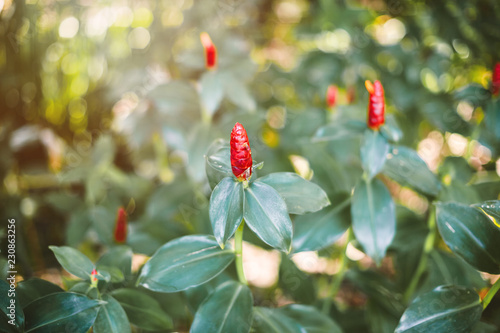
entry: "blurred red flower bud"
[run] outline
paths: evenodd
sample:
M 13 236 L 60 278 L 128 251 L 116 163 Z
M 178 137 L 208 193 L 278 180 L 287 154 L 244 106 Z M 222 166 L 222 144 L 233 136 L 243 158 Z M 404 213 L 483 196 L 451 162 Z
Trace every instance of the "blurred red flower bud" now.
M 493 95 L 493 96 L 497 96 L 500 92 L 500 61 L 498 64 L 497 62 L 493 70 L 492 77 L 491 91 Z
M 126 242 L 127 234 L 127 215 L 125 209 L 122 207 L 120 207 L 117 212 L 117 215 L 115 223 L 114 235 L 114 239 L 116 243 L 124 243 Z
M 217 63 L 217 50 L 210 37 L 207 32 L 202 32 L 200 35 L 200 39 L 205 52 L 205 56 L 206 68 L 209 69 L 213 69 L 216 67 Z
M 368 115 L 367 123 L 369 128 L 376 130 L 378 130 L 380 126 L 384 124 L 385 120 L 385 107 L 384 90 L 382 85 L 380 81 L 376 81 L 372 84 L 368 79 L 365 83 L 366 88 L 369 92 Z
M 334 85 L 330 85 L 329 87 L 328 85 L 326 96 L 326 102 L 328 106 L 330 109 L 334 108 L 336 103 L 338 92 L 338 90 L 336 86 Z

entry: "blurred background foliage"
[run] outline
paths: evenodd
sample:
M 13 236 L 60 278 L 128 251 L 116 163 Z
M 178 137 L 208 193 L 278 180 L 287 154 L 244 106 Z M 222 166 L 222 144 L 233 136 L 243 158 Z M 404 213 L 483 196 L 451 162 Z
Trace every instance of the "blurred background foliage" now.
M 440 1 L 214 0 L 112 1 L 0 0 L 0 180 L 0 225 L 4 230 L 8 217 L 17 219 L 19 268 L 24 278 L 35 276 L 58 280 L 57 264 L 47 245 L 67 244 L 82 249 L 93 259 L 111 243 L 116 209 L 126 205 L 131 220 L 128 243 L 137 254 L 151 255 L 160 245 L 174 238 L 191 233 L 212 233 L 207 213 L 210 190 L 205 174 L 205 155 L 212 140 L 219 138 L 227 139 L 236 120 L 246 126 L 255 160 L 266 162 L 259 176 L 278 171 L 294 171 L 322 186 L 332 198 L 350 191 L 362 172 L 358 154 L 360 141 L 349 137 L 326 141 L 316 130 L 327 123 L 339 132 L 347 119 L 366 119 L 367 94 L 363 81 L 380 79 L 385 87 L 388 120 L 404 133 L 401 143 L 415 149 L 445 184 L 438 199 L 471 203 L 498 198 L 499 185 L 500 126 L 497 119 L 485 121 L 486 107 L 498 108 L 498 104 L 488 104 L 492 65 L 500 59 L 500 3 L 495 0 Z M 424 228 L 419 245 L 425 237 L 424 216 L 430 206 L 427 198 L 387 180 L 400 209 L 397 222 L 417 221 Z M 285 297 L 312 303 L 307 291 L 319 288 L 307 279 L 301 295 L 286 287 L 286 281 L 275 282 L 272 277 L 256 301 L 278 302 Z M 372 296 L 354 270 L 347 278 L 353 282 L 340 295 L 354 308 Z M 219 59 L 216 71 L 206 70 L 199 34 L 207 30 L 217 47 Z M 333 83 L 340 89 L 336 107 L 328 110 L 325 100 L 326 88 Z M 282 259 L 281 276 L 302 274 L 291 260 Z M 438 251 L 432 255 L 432 265 L 456 264 Z M 400 316 L 401 309 L 389 304 L 381 310 L 369 303 L 368 312 L 387 311 Z M 397 252 L 411 253 L 411 245 L 397 238 L 393 244 Z M 345 329 L 364 324 L 345 317 L 340 322 Z M 245 237 L 259 247 L 268 248 L 249 233 Z M 428 281 L 422 292 L 438 284 Z M 430 278 L 442 281 L 443 277 L 436 273 Z M 409 281 L 402 275 L 395 284 Z M 471 284 L 480 284 L 474 275 Z

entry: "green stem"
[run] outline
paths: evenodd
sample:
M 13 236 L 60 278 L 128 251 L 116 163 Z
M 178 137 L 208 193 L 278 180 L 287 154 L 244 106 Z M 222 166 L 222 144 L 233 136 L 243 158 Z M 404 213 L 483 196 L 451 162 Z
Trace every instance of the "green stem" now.
M 411 297 L 414 293 L 417 287 L 421 277 L 427 268 L 427 263 L 429 255 L 433 249 L 436 235 L 436 231 L 435 212 L 432 207 L 428 219 L 428 223 L 429 233 L 425 241 L 420 260 L 415 273 L 405 293 L 404 294 L 404 300 L 408 303 Z
M 243 219 L 235 234 L 235 250 L 236 258 L 235 260 L 238 278 L 241 283 L 247 285 L 248 285 L 248 283 L 245 277 L 244 270 L 243 271 L 242 249 L 243 235 L 244 225 L 244 221 Z
M 353 238 L 352 228 L 348 228 L 347 233 L 347 238 L 343 252 L 340 258 L 340 266 L 339 270 L 336 275 L 332 278 L 332 282 L 327 296 L 324 301 L 322 310 L 324 314 L 329 314 L 332 302 L 332 300 L 338 292 L 339 290 L 346 271 L 348 267 L 348 259 L 346 254 L 347 248 L 350 242 Z
M 492 299 L 500 288 L 500 278 L 499 278 L 490 289 L 482 301 L 483 305 L 483 309 L 486 309 L 487 305 L 488 306 Z

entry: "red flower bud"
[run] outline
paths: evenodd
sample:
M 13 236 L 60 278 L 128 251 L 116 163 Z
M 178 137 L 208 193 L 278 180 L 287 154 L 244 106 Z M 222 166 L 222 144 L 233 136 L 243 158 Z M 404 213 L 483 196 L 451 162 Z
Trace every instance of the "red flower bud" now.
M 248 138 L 247 133 L 243 126 L 239 123 L 236 123 L 231 133 L 230 145 L 230 149 L 231 163 L 233 173 L 239 181 L 247 180 L 251 177 L 252 171 L 252 160 L 251 151 Z
M 372 84 L 368 79 L 365 83 L 366 88 L 369 92 L 368 117 L 367 122 L 370 129 L 378 130 L 380 126 L 384 124 L 385 120 L 384 116 L 385 112 L 385 107 L 384 90 L 382 84 L 377 80 Z
M 97 274 L 98 274 L 96 269 L 94 268 L 91 273 L 91 282 L 93 283 L 97 282 L 98 278 L 97 280 Z
M 122 206 L 118 210 L 116 219 L 115 224 L 114 235 L 114 239 L 116 243 L 124 243 L 126 242 L 127 234 L 127 215 L 125 210 Z
M 331 108 L 335 107 L 336 102 L 338 93 L 338 90 L 336 86 L 334 85 L 330 85 L 329 87 L 328 85 L 326 96 L 326 101 L 329 108 Z
M 496 63 L 496 64 L 493 70 L 492 77 L 491 91 L 493 95 L 493 96 L 497 96 L 500 92 L 500 63 Z
M 217 63 L 217 50 L 210 37 L 207 32 L 202 32 L 200 35 L 200 39 L 204 49 L 205 53 L 206 68 L 209 69 L 213 69 L 216 67 Z

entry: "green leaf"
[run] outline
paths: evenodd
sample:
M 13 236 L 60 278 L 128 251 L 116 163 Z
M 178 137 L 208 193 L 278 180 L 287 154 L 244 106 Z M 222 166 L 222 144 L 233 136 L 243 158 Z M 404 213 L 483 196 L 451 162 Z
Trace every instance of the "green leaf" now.
M 60 292 L 64 292 L 64 290 L 58 286 L 47 281 L 37 278 L 30 278 L 32 279 L 20 281 L 17 285 L 16 293 L 20 306 L 24 308 L 30 303 L 35 300 L 44 296 L 51 294 Z
M 247 111 L 255 111 L 256 107 L 257 107 L 255 99 L 252 96 L 248 88 L 243 83 L 239 78 L 235 78 L 230 75 L 226 75 L 224 78 L 225 92 L 225 96 L 232 102 L 239 107 Z
M 306 180 L 295 173 L 287 172 L 279 172 L 270 174 L 256 180 L 269 185 L 275 189 L 285 201 L 289 214 L 303 214 L 309 212 L 315 212 L 329 205 L 330 203 L 327 195 L 322 188 L 315 184 Z
M 243 212 L 244 194 L 243 183 L 237 180 L 233 177 L 226 177 L 215 187 L 211 195 L 210 200 L 209 214 L 215 238 L 223 249 L 229 238 L 233 235 L 243 219 Z
M 118 268 L 117 267 L 109 266 L 98 264 L 96 267 L 98 272 L 100 276 L 104 281 L 114 283 L 118 283 L 124 281 L 125 279 L 123 272 Z
M 83 295 L 74 293 L 67 292 L 65 293 L 59 293 L 51 294 L 36 300 L 28 305 L 25 309 L 26 321 L 25 332 L 48 333 L 61 332 L 84 333 L 88 331 L 96 319 L 100 302 L 96 300 L 92 300 Z
M 500 140 L 500 99 L 495 100 L 491 100 L 486 107 L 484 123 L 486 127 L 492 135 L 497 141 Z
M 15 288 L 11 289 L 11 284 L 3 280 L 0 280 L 0 292 L 2 296 L 0 298 L 0 329 L 4 329 L 7 333 L 14 332 L 22 331 L 22 330 L 25 325 L 25 315 L 21 307 L 21 304 Z M 15 325 L 10 324 L 14 320 Z M 8 307 L 14 307 L 14 309 L 12 310 Z M 15 318 L 12 316 L 15 315 Z M 14 311 L 14 313 L 10 312 Z
M 212 294 L 207 297 L 197 310 L 190 332 L 195 333 L 225 332 L 246 333 L 250 330 L 252 319 L 252 313 L 253 299 L 251 291 L 246 285 L 233 281 L 229 281 L 219 286 Z
M 59 247 L 55 246 L 48 246 L 54 253 L 58 261 L 65 270 L 74 275 L 82 279 L 86 280 L 90 279 L 91 272 L 94 268 L 93 262 L 81 252 L 73 248 L 66 246 Z
M 386 121 L 385 124 L 380 127 L 380 133 L 388 140 L 394 142 L 399 142 L 403 136 L 403 134 L 401 130 L 398 126 L 394 118 L 392 117 L 386 117 Z
M 292 223 L 288 214 L 286 204 L 277 191 L 270 186 L 266 184 L 257 181 L 252 183 L 245 190 L 244 218 L 249 227 L 267 244 L 287 253 L 290 249 L 293 231 Z
M 361 146 L 361 160 L 364 171 L 367 173 L 370 179 L 379 173 L 383 167 L 386 160 L 389 149 L 389 145 L 386 138 L 379 133 L 379 131 L 375 131 L 370 129 L 367 129 L 364 134 Z
M 325 315 L 318 311 L 315 307 L 311 306 L 296 304 L 292 304 L 278 309 L 281 313 L 290 318 L 294 320 L 302 327 L 305 332 L 310 333 L 342 333 L 342 329 L 329 317 Z
M 361 135 L 366 129 L 366 123 L 364 122 L 353 120 L 342 122 L 335 122 L 319 128 L 314 135 L 312 139 L 313 142 L 330 141 L 334 141 L 347 139 L 356 137 Z
M 126 314 L 120 303 L 111 296 L 106 294 L 101 298 L 108 303 L 101 305 L 101 306 L 93 327 L 93 333 L 126 333 L 131 332 L 130 328 L 130 324 Z
M 463 333 L 470 332 L 472 328 L 480 319 L 482 312 L 482 307 L 479 296 L 473 289 L 456 286 L 441 286 L 417 298 L 412 302 L 401 318 L 395 333 L 429 332 L 452 333 Z
M 293 252 L 312 251 L 320 250 L 331 245 L 343 235 L 350 225 L 351 220 L 350 209 L 350 199 L 345 196 L 339 196 L 338 204 L 326 208 L 318 212 L 297 217 L 294 221 L 294 237 L 292 243 Z
M 493 223 L 487 216 L 477 209 L 466 205 L 455 203 L 438 203 L 436 212 L 437 216 L 437 226 L 442 237 L 450 249 L 478 270 L 494 274 L 500 273 L 500 240 L 500 228 Z
M 124 277 L 128 277 L 131 273 L 132 259 L 133 253 L 130 247 L 123 245 L 119 245 L 112 248 L 107 252 L 100 257 L 96 264 L 98 267 L 102 266 L 113 267 L 119 269 Z
M 388 247 L 394 238 L 396 226 L 395 213 L 395 206 L 389 192 L 383 183 L 376 178 L 369 182 L 363 180 L 355 187 L 352 199 L 351 210 L 353 231 L 357 239 L 363 247 L 367 254 L 375 260 L 379 264 L 385 254 Z
M 228 142 L 221 139 L 218 139 L 211 144 L 205 157 L 205 162 L 206 172 L 210 185 L 212 189 L 224 178 L 233 176 L 232 170 L 230 162 L 230 148 Z
M 215 238 L 211 236 L 201 235 L 192 235 L 179 238 L 162 245 L 144 266 L 138 279 L 137 283 L 150 290 L 161 292 L 177 292 L 207 282 L 222 272 L 234 259 L 234 252 L 228 248 L 221 250 Z
M 496 225 L 500 228 L 500 200 L 490 200 L 484 202 L 480 204 L 474 205 L 474 206 L 482 211 L 490 217 Z
M 307 331 L 294 320 L 286 316 L 276 309 L 267 308 L 261 307 L 253 307 L 253 314 L 254 316 L 252 326 L 253 332 L 258 333 L 307 333 Z
M 172 320 L 162 309 L 159 303 L 153 298 L 136 289 L 123 288 L 112 291 L 111 294 L 120 304 L 125 311 L 130 322 L 132 324 L 146 330 L 160 330 L 171 329 L 173 326 Z
M 310 275 L 300 270 L 290 258 L 286 254 L 282 253 L 281 256 L 281 263 L 279 267 L 279 277 L 278 286 L 282 289 L 284 294 L 299 303 L 312 304 L 316 299 L 317 291 L 316 293 L 315 279 Z
M 218 71 L 207 71 L 202 75 L 200 80 L 201 90 L 200 95 L 201 103 L 207 113 L 211 116 L 216 112 L 220 105 L 224 96 L 224 88 L 223 81 Z
M 436 176 L 429 169 L 426 164 L 419 156 L 415 150 L 402 146 L 392 146 L 389 152 L 389 155 L 385 163 L 383 170 L 384 174 L 404 186 L 408 186 L 420 192 L 431 195 L 436 196 L 440 190 L 440 183 Z

